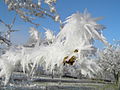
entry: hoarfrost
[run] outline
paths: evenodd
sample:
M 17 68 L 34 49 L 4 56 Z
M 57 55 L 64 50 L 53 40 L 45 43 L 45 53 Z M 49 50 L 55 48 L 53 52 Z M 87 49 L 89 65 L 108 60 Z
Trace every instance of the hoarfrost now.
M 47 30 L 46 33 L 46 39 L 50 40 L 53 42 L 50 44 L 46 45 L 42 44 L 34 47 L 35 48 L 22 47 L 24 46 L 18 47 L 11 47 L 5 54 L 1 56 L 0 62 L 1 70 L 0 75 L 5 77 L 5 86 L 9 81 L 9 79 L 16 66 L 20 64 L 23 69 L 24 74 L 27 70 L 30 72 L 31 75 L 33 73 L 35 68 L 39 66 L 43 66 L 44 63 L 44 65 L 43 69 L 47 71 L 49 70 L 51 73 L 53 69 L 54 71 L 55 65 L 61 69 L 62 69 L 64 65 L 63 63 L 67 64 L 68 63 L 72 64 L 79 69 L 84 76 L 89 75 L 87 76 L 92 77 L 100 70 L 101 70 L 94 60 L 89 59 L 88 57 L 90 53 L 93 54 L 95 53 L 95 48 L 93 45 L 94 40 L 97 39 L 101 41 L 105 44 L 108 45 L 108 43 L 105 38 L 100 31 L 101 30 L 104 28 L 95 22 L 98 20 L 94 18 L 91 18 L 91 15 L 87 12 L 85 12 L 82 14 L 78 12 L 74 14 L 73 14 L 69 17 L 67 19 L 63 28 L 58 34 L 56 37 L 55 37 L 51 31 Z M 33 28 L 32 27 L 30 32 L 32 37 L 37 41 L 41 40 L 40 39 L 40 38 L 37 31 Z M 46 3 L 48 3 L 52 0 L 46 0 Z M 73 71 L 73 73 L 75 72 L 73 69 L 71 72 Z M 73 63 L 70 62 L 70 60 L 73 62 Z

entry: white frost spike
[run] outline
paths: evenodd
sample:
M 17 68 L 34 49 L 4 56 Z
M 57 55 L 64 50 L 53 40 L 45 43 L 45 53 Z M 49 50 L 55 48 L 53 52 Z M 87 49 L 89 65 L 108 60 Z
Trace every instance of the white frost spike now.
M 46 40 L 53 42 L 53 41 L 55 38 L 55 36 L 51 30 L 45 28 L 43 29 L 47 32 L 45 32 Z
M 30 34 L 30 38 L 28 42 L 28 44 L 39 46 L 40 42 L 41 44 L 41 39 L 40 34 L 35 28 L 31 27 L 29 32 Z
M 89 13 L 88 12 L 87 7 L 84 11 L 83 16 L 85 18 L 91 18 L 91 14 Z
M 97 17 L 99 18 L 95 18 L 92 20 L 97 21 L 102 20 L 104 18 L 102 17 Z
M 7 83 L 8 83 L 13 71 L 14 71 L 15 67 L 15 65 L 14 65 L 5 59 L 1 58 L 3 59 L 0 59 L 0 70 L 1 68 L 0 74 L 0 78 L 3 77 L 5 78 L 4 84 L 6 87 Z
M 39 33 L 35 28 L 31 27 L 29 32 L 31 37 L 34 39 L 38 40 L 39 38 Z

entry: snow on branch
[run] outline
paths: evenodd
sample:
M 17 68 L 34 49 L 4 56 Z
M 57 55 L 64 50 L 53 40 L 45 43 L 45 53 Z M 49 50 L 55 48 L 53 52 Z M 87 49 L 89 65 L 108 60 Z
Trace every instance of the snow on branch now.
M 58 13 L 57 12 L 56 8 L 55 7 L 56 0 L 4 0 L 4 1 L 7 5 L 9 10 L 11 10 L 16 11 L 16 12 L 24 21 L 29 22 L 37 26 L 41 25 L 39 24 L 37 24 L 32 21 L 35 19 L 35 17 L 39 17 L 42 18 L 46 16 L 52 18 L 54 21 L 62 23 L 61 22 L 60 17 Z M 42 4 L 44 4 L 48 5 L 48 8 L 42 7 Z

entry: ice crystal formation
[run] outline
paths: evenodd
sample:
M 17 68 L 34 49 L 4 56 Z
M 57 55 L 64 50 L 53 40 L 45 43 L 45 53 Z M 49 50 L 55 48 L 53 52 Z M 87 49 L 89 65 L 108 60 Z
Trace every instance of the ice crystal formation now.
M 73 74 L 78 73 L 74 70 L 70 70 L 72 69 L 71 66 L 73 66 L 77 68 L 75 69 L 79 71 L 84 75 L 88 75 L 89 77 L 93 77 L 101 68 L 97 65 L 96 61 L 90 58 L 90 55 L 94 54 L 96 50 L 93 44 L 96 39 L 101 41 L 102 42 L 106 45 L 108 45 L 108 43 L 105 38 L 101 32 L 104 28 L 104 26 L 97 24 L 97 21 L 101 18 L 92 18 L 90 14 L 89 13 L 85 11 L 83 14 L 78 12 L 68 17 L 64 23 L 64 26 L 60 32 L 55 36 L 50 30 L 46 29 L 46 38 L 43 42 L 43 39 L 42 41 L 38 32 L 38 31 L 33 28 L 31 28 L 30 35 L 31 33 L 31 38 L 33 41 L 34 47 L 15 46 L 11 46 L 9 50 L 7 50 L 5 54 L 1 55 L 0 60 L 0 69 L 1 67 L 0 77 L 5 77 L 5 85 L 8 83 L 12 73 L 13 73 L 17 65 L 19 65 L 21 66 L 24 73 L 27 71 L 29 71 L 31 75 L 34 71 L 34 69 L 40 66 L 46 71 L 49 71 L 50 74 L 55 68 L 55 66 L 59 67 L 61 70 L 59 71 L 63 72 L 63 67 L 68 66 L 68 71 L 72 72 Z M 53 0 L 45 0 L 46 3 L 48 3 Z

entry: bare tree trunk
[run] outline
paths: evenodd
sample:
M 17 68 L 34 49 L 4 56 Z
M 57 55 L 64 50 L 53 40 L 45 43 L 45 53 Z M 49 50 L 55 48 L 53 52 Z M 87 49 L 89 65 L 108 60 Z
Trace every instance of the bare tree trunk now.
M 119 78 L 118 79 L 119 75 L 118 77 L 119 73 L 116 74 L 115 70 L 113 70 L 113 74 L 115 79 L 116 84 L 118 84 L 118 80 Z
M 115 74 L 114 72 L 114 75 L 115 79 L 117 85 L 118 83 L 118 74 Z
M 114 77 L 117 85 L 119 89 L 120 90 L 120 72 L 119 72 L 116 74 L 114 70 Z
M 117 82 L 118 86 L 119 90 L 120 90 L 120 72 L 118 72 L 118 84 Z

